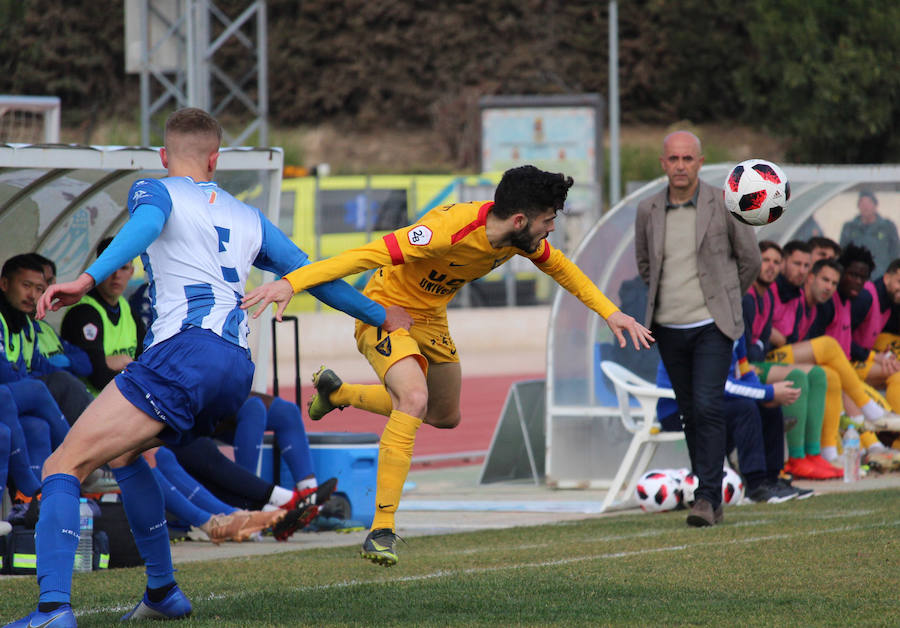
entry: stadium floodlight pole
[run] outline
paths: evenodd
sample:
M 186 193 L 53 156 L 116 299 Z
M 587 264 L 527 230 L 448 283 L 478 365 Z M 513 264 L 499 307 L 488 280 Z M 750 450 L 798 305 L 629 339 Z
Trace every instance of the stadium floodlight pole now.
M 243 106 L 252 118 L 240 132 L 232 133 L 226 127 L 223 138 L 223 146 L 243 145 L 256 132 L 256 145 L 268 144 L 267 5 L 265 0 L 247 0 L 244 10 L 234 19 L 218 8 L 213 0 L 125 0 L 126 41 L 137 44 L 126 46 L 126 73 L 140 73 L 141 127 L 142 145 L 151 143 L 151 123 L 156 113 L 187 106 L 199 107 L 217 117 L 230 106 L 233 118 L 235 106 Z M 251 68 L 239 76 L 239 70 L 216 63 L 215 55 L 225 44 L 235 42 L 245 48 Z M 255 20 L 255 41 L 246 25 Z M 161 90 L 155 101 L 152 92 Z M 211 33 L 216 33 L 215 41 L 211 41 Z M 217 81 L 215 90 L 212 80 Z
M 150 66 L 149 28 L 147 31 L 142 31 L 141 45 L 140 74 L 141 129 L 141 146 L 150 146 L 150 97 L 151 91 L 149 70 Z M 149 8 L 147 0 L 139 2 L 140 19 L 139 24 L 145 25 L 149 24 Z
M 609 92 L 608 96 L 609 104 L 609 129 L 610 147 L 609 170 L 610 208 L 619 202 L 621 196 L 620 185 L 619 108 L 618 65 L 618 43 L 617 2 L 613 0 L 609 2 Z

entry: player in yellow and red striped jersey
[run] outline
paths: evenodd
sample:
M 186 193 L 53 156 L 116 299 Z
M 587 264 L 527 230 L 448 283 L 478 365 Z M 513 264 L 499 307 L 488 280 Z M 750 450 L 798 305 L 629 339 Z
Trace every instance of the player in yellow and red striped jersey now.
M 346 385 L 330 370 L 320 370 L 314 378 L 317 393 L 310 405 L 310 417 L 317 420 L 333 408 L 350 405 L 390 417 L 381 440 L 376 495 L 376 512 L 370 533 L 363 546 L 363 556 L 383 565 L 396 564 L 394 516 L 409 468 L 416 431 L 423 420 L 436 428 L 454 428 L 460 421 L 459 401 L 461 382 L 459 358 L 447 325 L 446 306 L 463 285 L 483 276 L 515 255 L 523 255 L 604 318 L 624 348 L 627 333 L 636 349 L 649 348 L 651 333 L 607 299 L 578 267 L 547 241 L 558 211 L 562 209 L 573 178 L 527 166 L 507 170 L 496 189 L 494 202 L 459 203 L 435 208 L 411 226 L 402 228 L 366 245 L 291 272 L 282 279 L 257 288 L 246 295 L 242 308 L 276 303 L 278 320 L 293 294 L 325 282 L 377 267 L 363 293 L 384 306 L 399 306 L 409 311 L 414 325 L 390 333 L 358 322 L 355 334 L 359 350 L 367 358 L 384 385 Z

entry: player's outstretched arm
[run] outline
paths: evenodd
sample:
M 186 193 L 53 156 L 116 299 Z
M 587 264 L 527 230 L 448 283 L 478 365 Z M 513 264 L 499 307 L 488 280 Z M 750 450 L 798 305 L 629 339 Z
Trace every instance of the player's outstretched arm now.
M 48 287 L 37 304 L 36 319 L 43 319 L 48 311 L 58 311 L 61 307 L 75 304 L 89 291 L 95 286 L 95 279 L 87 273 L 83 273 L 74 281 L 55 284 Z
M 645 349 L 649 349 L 651 343 L 655 342 L 650 331 L 630 316 L 620 311 L 611 314 L 605 319 L 607 324 L 613 332 L 618 340 L 620 348 L 624 348 L 627 343 L 625 333 L 629 335 L 636 350 L 640 350 L 642 345 Z
M 282 322 L 282 315 L 294 293 L 293 286 L 285 279 L 283 278 L 255 288 L 245 295 L 242 300 L 241 309 L 246 310 L 256 305 L 260 306 L 251 314 L 252 318 L 258 318 L 259 316 L 270 303 L 276 303 L 275 319 Z

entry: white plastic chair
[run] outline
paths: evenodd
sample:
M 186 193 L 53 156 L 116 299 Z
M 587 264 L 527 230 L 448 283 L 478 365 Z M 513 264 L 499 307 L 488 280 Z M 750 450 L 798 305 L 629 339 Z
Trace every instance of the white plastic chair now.
M 660 442 L 673 442 L 685 439 L 682 431 L 660 431 L 656 413 L 656 405 L 659 398 L 675 399 L 672 389 L 661 388 L 645 380 L 617 363 L 610 361 L 602 361 L 600 365 L 603 373 L 614 385 L 623 427 L 634 435 L 601 506 L 601 512 L 606 511 L 614 502 L 630 474 L 630 480 L 624 496 L 623 502 L 633 499 L 634 492 L 640 478 L 646 470 Z M 633 413 L 635 409 L 630 406 L 629 396 L 633 396 L 638 401 L 640 408 L 640 417 Z

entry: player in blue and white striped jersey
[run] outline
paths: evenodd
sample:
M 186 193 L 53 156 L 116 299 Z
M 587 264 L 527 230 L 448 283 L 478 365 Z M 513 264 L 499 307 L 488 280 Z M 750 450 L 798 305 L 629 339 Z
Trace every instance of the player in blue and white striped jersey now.
M 247 347 L 246 315 L 239 307 L 251 265 L 283 275 L 307 262 L 306 256 L 257 210 L 235 199 L 213 181 L 222 131 L 217 121 L 204 111 L 191 108 L 175 111 L 166 122 L 165 145 L 159 152 L 168 176 L 160 180 L 140 179 L 133 184 L 128 201 L 130 218 L 98 260 L 73 282 L 51 285 L 38 305 L 38 316 L 78 302 L 88 290 L 140 253 L 149 276 L 154 318 L 145 340 L 145 351 L 113 380 L 79 418 L 60 447 L 45 461 L 42 506 L 36 533 L 37 565 L 40 594 L 38 610 L 9 626 L 52 623 L 55 627 L 76 625 L 70 603 L 71 575 L 78 539 L 80 482 L 99 465 L 109 463 L 121 488 L 125 510 L 145 564 L 148 581 L 144 597 L 123 619 L 184 617 L 191 613 L 191 604 L 175 583 L 161 491 L 140 452 L 158 445 L 183 442 L 198 434 L 208 433 L 219 419 L 235 413 L 248 396 L 254 368 Z M 402 308 L 383 308 L 340 281 L 314 294 L 325 302 L 386 330 L 408 327 L 412 320 Z

